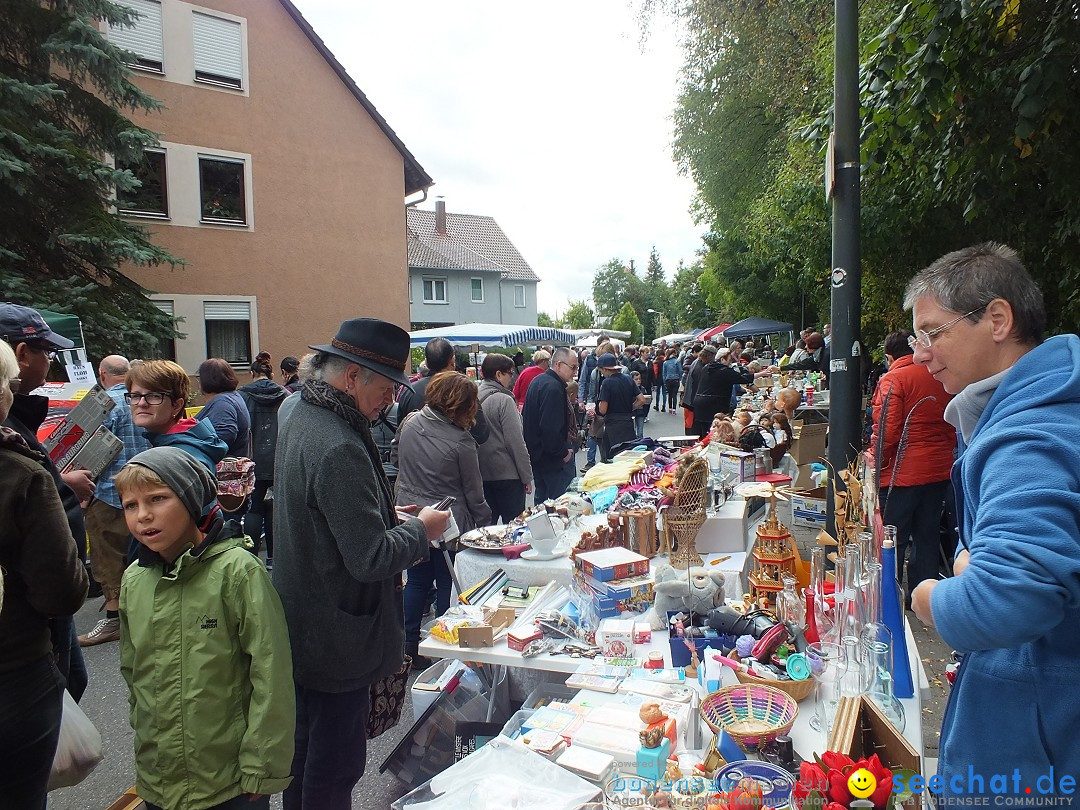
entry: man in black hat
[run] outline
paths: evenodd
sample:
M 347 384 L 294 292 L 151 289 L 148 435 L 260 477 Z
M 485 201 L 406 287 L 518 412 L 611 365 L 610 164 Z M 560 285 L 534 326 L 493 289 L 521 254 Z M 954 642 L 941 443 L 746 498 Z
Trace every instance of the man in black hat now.
M 74 343 L 51 329 L 36 309 L 7 302 L 0 304 L 0 338 L 9 344 L 15 353 L 19 368 L 18 387 L 8 417 L 2 425 L 19 433 L 30 448 L 42 454 L 42 465 L 52 474 L 65 509 L 70 529 L 81 559 L 85 560 L 85 526 L 80 502 L 89 501 L 95 486 L 87 470 L 77 470 L 61 475 L 37 439 L 36 432 L 48 413 L 48 398 L 29 393 L 44 383 L 56 351 L 74 348 Z M 53 624 L 53 638 L 59 669 L 66 679 L 68 690 L 76 700 L 80 699 L 89 680 L 71 617 L 58 617 Z
M 275 460 L 275 564 L 272 577 L 285 609 L 292 647 L 297 706 L 296 748 L 292 769 L 293 781 L 284 794 L 284 810 L 348 810 L 352 788 L 364 773 L 370 684 L 399 671 L 403 660 L 404 628 L 401 572 L 428 557 L 430 542 L 442 536 L 450 514 L 425 506 L 399 515 L 369 426 L 391 400 L 395 385 L 405 383 L 404 371 L 409 351 L 409 335 L 397 326 L 377 319 L 358 318 L 344 322 L 330 344 L 313 346 L 312 378 L 301 385 L 300 401 L 280 429 Z

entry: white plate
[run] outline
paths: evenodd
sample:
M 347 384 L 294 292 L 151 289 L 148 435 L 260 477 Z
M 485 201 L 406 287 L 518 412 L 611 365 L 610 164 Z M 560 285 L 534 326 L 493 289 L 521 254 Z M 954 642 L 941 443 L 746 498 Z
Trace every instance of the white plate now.
M 547 555 L 540 555 L 538 551 L 531 548 L 521 553 L 520 558 L 530 561 L 548 561 L 568 556 L 570 550 L 565 547 L 557 547 L 554 551 Z

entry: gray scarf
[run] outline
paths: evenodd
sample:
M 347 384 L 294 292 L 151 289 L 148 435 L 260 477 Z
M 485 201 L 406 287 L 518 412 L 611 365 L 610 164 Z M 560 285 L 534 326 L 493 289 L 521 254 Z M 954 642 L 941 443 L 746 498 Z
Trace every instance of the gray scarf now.
M 376 479 L 384 496 L 384 513 L 388 521 L 387 526 L 396 526 L 398 521 L 394 507 L 395 499 L 382 465 L 382 457 L 372 437 L 369 420 L 358 410 L 354 401 L 350 396 L 321 380 L 309 380 L 303 384 L 300 390 L 302 399 L 314 405 L 328 410 L 339 416 L 355 431 L 359 434 L 368 453 L 375 471 Z

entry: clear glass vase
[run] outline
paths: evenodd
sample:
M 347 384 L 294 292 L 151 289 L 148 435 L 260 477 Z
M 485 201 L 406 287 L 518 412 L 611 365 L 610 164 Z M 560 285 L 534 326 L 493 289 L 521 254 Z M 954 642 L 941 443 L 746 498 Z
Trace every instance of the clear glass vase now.
M 805 607 L 796 590 L 796 579 L 785 572 L 782 576 L 783 590 L 778 594 L 776 604 L 778 618 L 782 621 L 790 622 L 794 627 L 801 629 L 805 627 Z

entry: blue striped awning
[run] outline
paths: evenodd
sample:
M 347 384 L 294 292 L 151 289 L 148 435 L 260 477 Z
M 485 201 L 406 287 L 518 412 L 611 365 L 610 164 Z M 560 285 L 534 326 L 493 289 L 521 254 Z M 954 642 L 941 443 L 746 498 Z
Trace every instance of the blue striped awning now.
M 432 338 L 443 337 L 456 346 L 466 347 L 474 345 L 503 348 L 541 344 L 559 346 L 572 346 L 575 342 L 575 336 L 566 330 L 550 327 L 496 324 L 470 323 L 415 331 L 410 333 L 411 345 L 416 346 L 423 346 Z

